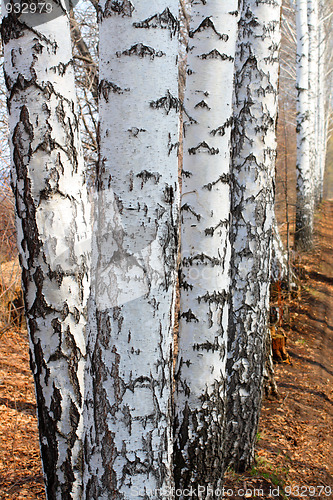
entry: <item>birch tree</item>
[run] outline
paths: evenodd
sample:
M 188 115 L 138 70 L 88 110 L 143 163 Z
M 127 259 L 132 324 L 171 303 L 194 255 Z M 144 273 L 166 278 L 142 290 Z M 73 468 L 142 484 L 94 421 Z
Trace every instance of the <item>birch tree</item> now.
M 216 1 L 207 2 L 193 1 L 192 6 L 188 47 L 186 83 L 184 105 L 184 122 L 181 221 L 180 310 L 178 348 L 178 364 L 176 369 L 175 418 L 175 487 L 183 489 L 189 486 L 220 487 L 223 475 L 223 437 L 225 402 L 225 373 L 228 324 L 229 272 L 230 248 L 229 239 L 230 205 L 229 185 L 230 133 L 232 122 L 232 99 L 235 46 L 237 29 L 237 1 L 226 4 Z M 207 492 L 201 498 L 209 498 Z
M 275 131 L 277 112 L 278 68 L 278 53 L 280 38 L 280 2 L 245 0 L 241 8 L 235 63 L 233 130 L 232 134 L 231 195 L 232 224 L 231 229 L 231 289 L 227 373 L 227 425 L 225 441 L 226 464 L 232 465 L 239 470 L 247 469 L 253 458 L 254 447 L 261 402 L 269 301 L 270 270 L 273 212 L 276 146 Z
M 87 476 L 85 480 L 85 494 L 87 498 L 162 498 L 162 493 L 151 493 L 172 486 L 171 458 L 172 454 L 172 411 L 171 407 L 173 331 L 178 219 L 178 116 L 179 112 L 177 55 L 178 51 L 178 3 L 174 0 L 159 0 L 154 2 L 105 0 L 99 3 L 99 40 L 100 71 L 99 96 L 100 130 L 99 134 L 100 156 L 98 167 L 92 269 L 92 300 L 90 306 L 90 326 L 89 355 L 93 385 L 88 401 L 90 425 L 87 436 Z
M 320 200 L 320 164 L 318 160 L 318 124 L 317 120 L 318 108 L 318 55 L 318 0 L 308 0 L 307 10 L 308 16 L 309 55 L 308 64 L 308 95 L 309 127 L 308 131 L 309 135 L 309 143 L 310 167 L 312 174 L 314 205 L 318 204 Z
M 309 140 L 309 67 L 309 43 L 307 19 L 307 0 L 297 0 L 296 5 L 296 27 L 297 43 L 296 66 L 297 71 L 296 76 L 297 102 L 296 128 L 297 136 L 297 158 L 296 163 L 297 183 L 295 244 L 297 248 L 309 249 L 312 245 L 313 237 L 313 218 L 314 208 L 313 173 L 311 170 Z
M 324 175 L 326 158 L 327 144 L 330 134 L 329 127 L 332 107 L 331 96 L 333 64 L 332 63 L 332 55 L 329 49 L 330 45 L 332 29 L 332 13 L 326 1 L 319 0 L 318 17 L 318 83 L 317 106 L 318 111 L 317 116 L 318 151 L 319 177 L 319 185 L 318 189 L 320 202 L 322 200 L 324 187 Z
M 12 184 L 16 205 L 17 240 L 21 263 L 27 322 L 29 334 L 31 367 L 34 375 L 37 400 L 40 441 L 47 495 L 49 499 L 80 498 L 82 493 L 83 427 L 83 408 L 85 396 L 84 379 L 86 348 L 85 334 L 86 308 L 89 290 L 89 206 L 86 199 L 84 169 L 79 137 L 68 17 L 66 13 L 40 25 L 32 27 L 15 14 L 6 14 L 6 4 L 2 4 L 2 35 L 5 59 L 5 78 L 7 90 L 12 170 Z M 59 5 L 51 2 L 55 10 Z

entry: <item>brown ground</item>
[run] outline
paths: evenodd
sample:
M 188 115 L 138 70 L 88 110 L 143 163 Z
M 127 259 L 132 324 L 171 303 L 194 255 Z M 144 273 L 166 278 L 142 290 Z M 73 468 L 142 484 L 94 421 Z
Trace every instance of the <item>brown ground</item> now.
M 276 377 L 280 393 L 280 400 L 264 400 L 256 450 L 256 463 L 248 473 L 240 475 L 227 471 L 225 486 L 225 498 L 235 499 L 252 498 L 333 499 L 333 306 L 333 201 L 324 203 L 317 219 L 316 249 L 309 255 L 299 258 L 298 269 L 302 279 L 301 296 L 291 302 L 291 329 L 287 333 L 288 341 L 287 345 L 291 363 L 276 364 Z M 0 499 L 25 499 L 36 500 L 45 498 L 39 455 L 33 384 L 28 362 L 28 345 L 26 334 L 22 332 L 5 332 L 0 341 Z M 263 493 L 255 490 L 263 488 Z

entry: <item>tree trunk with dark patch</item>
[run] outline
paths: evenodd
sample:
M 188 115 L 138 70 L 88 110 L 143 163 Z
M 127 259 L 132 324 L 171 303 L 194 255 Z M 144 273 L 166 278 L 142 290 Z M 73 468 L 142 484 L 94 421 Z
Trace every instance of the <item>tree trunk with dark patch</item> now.
M 252 462 L 262 396 L 263 373 L 268 322 L 269 298 L 269 289 L 271 273 L 271 255 L 276 147 L 275 129 L 277 113 L 278 53 L 280 38 L 280 2 L 245 0 L 242 5 L 235 62 L 235 75 L 234 108 L 232 138 L 231 205 L 232 215 L 231 238 L 231 288 L 227 375 L 227 424 L 225 442 L 226 463 L 241 471 L 247 468 Z
M 86 323 L 86 307 L 89 291 L 89 256 L 90 238 L 89 223 L 90 211 L 85 188 L 84 167 L 79 135 L 69 25 L 66 13 L 60 17 L 31 29 L 13 14 L 4 16 L 2 23 L 2 35 L 5 57 L 5 79 L 7 88 L 12 166 L 12 184 L 16 206 L 17 241 L 22 269 L 23 287 L 30 344 L 30 356 L 36 391 L 41 452 L 48 499 L 82 499 L 83 441 L 83 408 L 85 396 L 84 378 L 86 349 L 85 327 Z
M 313 188 L 314 180 L 314 173 L 311 168 L 310 156 L 309 133 L 309 45 L 307 15 L 307 0 L 297 0 L 296 5 L 296 31 L 297 39 L 296 72 L 297 108 L 296 124 L 297 140 L 297 149 L 296 172 L 297 176 L 296 199 L 296 218 L 295 245 L 296 249 L 307 250 L 311 248 L 313 243 L 314 190 Z
M 189 487 L 206 489 L 199 498 L 211 498 L 209 491 L 221 487 L 223 476 L 223 443 L 225 404 L 226 352 L 227 347 L 230 250 L 229 236 L 230 218 L 230 132 L 232 124 L 232 102 L 234 61 L 237 30 L 237 0 L 225 4 L 216 0 L 207 3 L 193 2 L 191 11 L 187 61 L 187 72 L 183 116 L 184 122 L 181 217 L 181 248 L 179 278 L 180 290 L 180 308 L 178 350 L 178 360 L 176 368 L 174 464 L 176 489 L 184 490 Z
M 91 428 L 88 433 L 87 452 L 88 467 L 85 482 L 85 496 L 98 499 L 163 498 L 162 490 L 172 486 L 172 381 L 173 339 L 179 201 L 178 176 L 178 130 L 179 114 L 177 57 L 178 53 L 178 4 L 176 0 L 160 0 L 152 2 L 106 0 L 99 3 L 100 41 L 100 81 L 99 85 L 100 119 L 99 143 L 100 147 L 95 208 L 92 277 L 92 300 L 90 306 L 90 329 L 89 352 L 93 382 L 92 392 L 88 400 Z

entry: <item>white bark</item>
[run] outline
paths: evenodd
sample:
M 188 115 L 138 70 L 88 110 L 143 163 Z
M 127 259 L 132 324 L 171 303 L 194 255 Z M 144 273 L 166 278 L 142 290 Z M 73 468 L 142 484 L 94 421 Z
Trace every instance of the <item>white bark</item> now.
M 280 40 L 280 14 L 281 2 L 245 0 L 242 7 L 235 61 L 234 122 L 232 133 L 232 185 L 231 200 L 232 214 L 231 237 L 231 291 L 227 373 L 227 395 L 226 462 L 243 471 L 252 461 L 261 401 L 269 302 L 274 191 L 274 183 L 276 148 L 276 136 L 275 131 L 277 112 L 278 68 L 278 52 Z
M 286 250 L 281 239 L 280 233 L 275 215 L 274 214 L 273 223 L 272 246 L 271 276 L 272 282 L 283 280 L 288 277 L 288 255 Z
M 34 375 L 37 398 L 40 442 L 48 499 L 81 498 L 82 493 L 83 427 L 83 406 L 85 395 L 84 375 L 86 350 L 85 330 L 87 301 L 89 292 L 89 210 L 84 183 L 84 168 L 79 136 L 68 17 L 64 15 L 34 29 L 30 29 L 11 14 L 3 18 L 2 31 L 5 56 L 5 78 L 7 87 L 12 165 L 12 181 L 16 204 L 18 246 L 22 268 L 24 294 L 30 343 L 31 367 Z
M 297 142 L 297 150 L 296 171 L 297 175 L 296 204 L 296 220 L 295 243 L 297 247 L 306 249 L 311 247 L 313 236 L 313 218 L 314 206 L 313 183 L 314 182 L 310 159 L 309 128 L 309 42 L 307 20 L 307 0 L 297 0 L 296 7 L 296 27 L 297 43 L 296 66 L 297 112 L 296 122 Z
M 307 6 L 308 20 L 309 49 L 308 72 L 308 82 L 309 86 L 308 91 L 308 105 L 309 113 L 308 118 L 309 150 L 310 168 L 312 175 L 314 202 L 318 203 L 320 200 L 320 165 L 318 159 L 318 135 L 317 124 L 318 102 L 318 0 L 308 0 Z
M 90 355 L 93 380 L 93 398 L 89 403 L 91 411 L 91 446 L 87 450 L 89 465 L 85 488 L 86 497 L 99 499 L 162 498 L 162 492 L 148 492 L 172 486 L 171 458 L 172 454 L 171 427 L 172 361 L 175 282 L 178 217 L 178 123 L 179 117 L 177 53 L 178 49 L 178 3 L 174 0 L 160 0 L 152 2 L 105 0 L 99 4 L 100 38 L 100 157 L 97 175 L 97 193 L 93 253 L 93 276 L 90 327 Z
M 324 15 L 323 1 L 320 1 L 319 6 L 319 12 L 318 41 L 318 84 L 317 107 L 318 111 L 317 116 L 318 149 L 319 179 L 319 200 L 321 200 L 323 196 L 323 184 L 325 167 L 326 157 L 326 150 L 327 140 L 325 130 L 326 117 L 325 102 L 325 93 L 326 85 L 325 70 L 326 72 L 325 64 L 326 44 L 326 40 L 324 26 L 322 19 Z
M 230 132 L 232 124 L 232 109 L 233 75 L 238 13 L 236 0 L 226 4 L 217 0 L 208 2 L 194 1 L 192 5 L 188 45 L 187 70 L 183 117 L 184 121 L 181 219 L 180 308 L 178 350 L 178 361 L 176 369 L 175 417 L 175 487 L 184 489 L 190 486 L 220 487 L 223 475 L 223 437 L 225 402 L 226 353 L 228 328 L 229 270 L 230 253 L 229 232 L 230 210 L 229 179 L 230 149 Z M 205 493 L 201 498 L 209 498 Z

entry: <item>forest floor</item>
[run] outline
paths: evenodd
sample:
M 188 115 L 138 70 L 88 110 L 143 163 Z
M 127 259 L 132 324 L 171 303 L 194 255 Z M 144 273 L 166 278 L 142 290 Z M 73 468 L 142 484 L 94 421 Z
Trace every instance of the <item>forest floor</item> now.
M 280 395 L 279 399 L 264 399 L 257 441 L 255 463 L 251 470 L 243 474 L 237 474 L 229 469 L 226 474 L 224 498 L 235 500 L 246 498 L 306 499 L 333 499 L 333 201 L 327 201 L 322 204 L 316 220 L 316 243 L 313 252 L 298 257 L 298 269 L 301 280 L 299 296 L 290 302 L 290 328 L 287 332 L 287 348 L 290 358 L 290 363 L 275 364 L 276 379 Z M 0 340 L 0 499 L 23 499 L 36 500 L 45 498 L 39 452 L 35 401 L 32 376 L 30 372 L 28 358 L 28 343 L 26 331 L 7 331 Z

